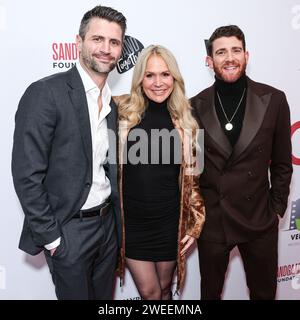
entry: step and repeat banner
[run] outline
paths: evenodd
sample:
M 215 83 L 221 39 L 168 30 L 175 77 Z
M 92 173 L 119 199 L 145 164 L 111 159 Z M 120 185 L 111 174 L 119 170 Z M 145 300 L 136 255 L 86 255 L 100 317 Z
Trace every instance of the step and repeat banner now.
M 285 91 L 291 110 L 293 155 L 293 164 L 294 170 L 288 207 L 284 218 L 280 221 L 279 244 L 278 283 L 277 299 L 300 299 L 300 103 L 300 0 L 254 0 L 242 3 L 238 0 L 214 0 L 210 1 L 188 0 L 154 0 L 150 1 L 126 0 L 97 1 L 57 0 L 48 1 L 28 0 L 0 0 L 0 30 L 1 48 L 0 53 L 1 153 L 0 160 L 1 182 L 0 263 L 0 299 L 55 299 L 54 288 L 43 253 L 34 257 L 26 254 L 17 248 L 23 219 L 23 214 L 13 187 L 10 169 L 14 118 L 19 100 L 27 86 L 32 82 L 47 75 L 67 70 L 77 63 L 78 57 L 75 45 L 75 39 L 82 16 L 86 11 L 99 4 L 110 6 L 120 11 L 127 17 L 128 25 L 123 58 L 119 61 L 117 69 L 110 74 L 109 81 L 113 95 L 129 93 L 133 68 L 138 55 L 142 48 L 152 44 L 160 44 L 170 49 L 176 57 L 185 80 L 187 96 L 191 97 L 213 83 L 215 77 L 205 64 L 206 51 L 204 42 L 218 26 L 236 23 L 245 33 L 247 46 L 250 56 L 247 73 L 253 80 L 266 83 Z M 224 291 L 224 299 L 249 299 L 242 263 L 238 251 L 232 250 Z M 193 250 L 188 258 L 186 283 L 181 296 L 174 295 L 174 299 L 200 299 L 200 280 L 197 251 Z M 127 270 L 124 287 L 120 287 L 117 279 L 115 299 L 139 299 L 138 293 Z

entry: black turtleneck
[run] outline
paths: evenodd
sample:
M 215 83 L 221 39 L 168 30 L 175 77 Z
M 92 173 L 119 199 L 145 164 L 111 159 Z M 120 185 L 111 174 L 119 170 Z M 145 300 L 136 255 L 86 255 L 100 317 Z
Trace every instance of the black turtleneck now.
M 142 163 L 132 163 L 132 160 L 127 158 L 127 163 L 124 167 L 124 193 L 131 198 L 144 199 L 142 201 L 162 199 L 171 199 L 178 194 L 178 178 L 180 167 L 178 160 L 181 160 L 181 142 L 178 134 L 174 127 L 170 114 L 167 107 L 167 101 L 160 103 L 148 100 L 148 105 L 141 122 L 130 130 L 127 141 L 127 157 L 129 157 L 134 150 L 141 161 L 147 161 Z M 153 135 L 157 134 L 158 129 L 165 138 L 153 139 Z M 173 132 L 175 138 L 168 143 L 168 136 L 167 132 Z M 139 137 L 139 133 L 136 129 L 142 130 L 143 134 Z M 138 145 L 143 148 L 135 150 Z
M 226 82 L 216 77 L 215 78 L 215 109 L 220 122 L 222 128 L 224 132 L 229 140 L 233 148 L 238 139 L 241 131 L 244 118 L 246 104 L 247 88 L 247 79 L 244 73 L 236 82 L 230 83 Z M 224 110 L 228 119 L 230 120 L 236 110 L 241 98 L 243 94 L 244 89 L 246 89 L 243 99 L 234 117 L 231 121 L 232 126 L 233 124 L 233 129 L 229 131 L 225 129 L 226 122 L 228 122 L 221 107 L 217 94 L 218 91 Z
M 126 257 L 138 260 L 149 261 L 165 261 L 176 260 L 177 254 L 177 243 L 178 227 L 180 212 L 180 193 L 178 185 L 178 181 L 180 172 L 180 164 L 175 161 L 174 157 L 175 149 L 181 149 L 181 143 L 179 134 L 177 134 L 177 148 L 175 142 L 170 144 L 164 139 L 158 139 L 151 140 L 153 132 L 164 129 L 164 132 L 175 130 L 167 106 L 167 102 L 159 103 L 149 100 L 147 109 L 140 123 L 130 130 L 127 141 L 127 156 L 132 152 L 144 156 L 148 163 L 131 163 L 132 157 L 129 157 L 128 163 L 123 165 L 123 199 L 126 237 L 125 246 Z M 162 161 L 162 154 L 167 153 L 169 148 L 170 161 Z M 139 129 L 142 133 L 141 138 L 135 137 L 134 133 L 135 129 Z M 141 148 L 139 152 L 134 148 L 137 142 Z M 152 161 L 151 153 L 159 161 Z

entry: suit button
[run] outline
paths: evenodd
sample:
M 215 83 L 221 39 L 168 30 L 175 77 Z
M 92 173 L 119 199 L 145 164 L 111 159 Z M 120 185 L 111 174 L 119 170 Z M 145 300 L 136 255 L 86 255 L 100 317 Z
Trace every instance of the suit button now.
M 258 146 L 257 150 L 258 148 L 258 152 L 262 153 L 263 151 L 261 146 Z
M 205 149 L 209 152 L 212 150 L 210 149 L 212 148 L 208 147 Z
M 252 196 L 248 195 L 246 197 L 247 201 L 251 201 L 252 200 Z
M 254 174 L 250 171 L 247 172 L 249 173 L 247 173 L 249 177 L 252 177 L 253 175 Z
M 86 183 L 85 186 L 86 188 L 90 188 L 91 186 L 91 184 L 90 183 Z

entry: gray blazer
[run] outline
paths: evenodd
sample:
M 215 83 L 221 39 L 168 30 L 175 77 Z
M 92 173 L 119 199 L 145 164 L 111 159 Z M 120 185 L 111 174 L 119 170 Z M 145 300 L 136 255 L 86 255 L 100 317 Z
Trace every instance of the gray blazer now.
M 44 245 L 52 242 L 61 235 L 61 226 L 68 222 L 74 214 L 78 212 L 86 201 L 92 182 L 92 142 L 87 100 L 83 84 L 76 67 L 66 72 L 56 74 L 42 79 L 30 85 L 21 99 L 18 108 L 15 119 L 16 122 L 12 156 L 12 170 L 14 185 L 25 215 L 24 223 L 19 245 L 19 248 L 28 253 L 34 255 L 43 250 Z M 118 234 L 119 244 L 121 237 L 121 222 L 119 198 L 117 182 L 116 145 L 117 138 L 109 134 L 110 161 L 105 167 L 106 173 L 110 180 L 112 192 L 111 197 L 113 205 Z M 107 128 L 117 133 L 117 112 L 115 102 L 110 101 L 111 111 L 107 118 Z

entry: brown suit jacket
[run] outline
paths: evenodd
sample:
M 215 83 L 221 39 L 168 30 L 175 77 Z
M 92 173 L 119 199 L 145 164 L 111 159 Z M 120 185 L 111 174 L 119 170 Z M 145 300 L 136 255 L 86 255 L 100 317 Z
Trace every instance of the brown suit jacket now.
M 204 132 L 204 153 L 205 159 L 204 170 L 200 178 L 200 185 L 206 208 L 206 221 L 200 239 L 217 242 L 226 242 L 230 244 L 245 242 L 260 236 L 278 223 L 277 214 L 283 216 L 286 209 L 292 172 L 290 128 L 290 116 L 289 107 L 284 93 L 270 86 L 258 83 L 247 78 L 248 86 L 245 115 L 241 132 L 236 145 L 232 148 L 219 122 L 214 105 L 214 85 L 206 89 L 191 99 L 194 114 Z

